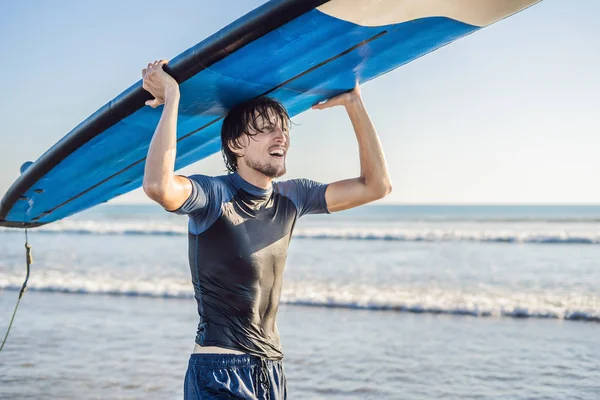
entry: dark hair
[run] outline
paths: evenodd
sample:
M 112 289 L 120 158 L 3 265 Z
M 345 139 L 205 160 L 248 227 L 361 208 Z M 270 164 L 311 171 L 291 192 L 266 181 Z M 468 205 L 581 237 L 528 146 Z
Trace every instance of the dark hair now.
M 229 148 L 228 143 L 231 142 L 234 148 L 239 149 L 243 147 L 239 140 L 244 134 L 252 137 L 257 133 L 250 133 L 248 128 L 252 127 L 255 132 L 262 132 L 261 128 L 257 124 L 258 115 L 268 120 L 269 110 L 277 118 L 276 122 L 282 129 L 290 127 L 290 118 L 286 109 L 278 100 L 268 97 L 261 97 L 239 104 L 232 108 L 224 120 L 221 129 L 221 135 L 222 153 L 228 172 L 236 172 L 238 167 L 238 158 L 234 152 Z

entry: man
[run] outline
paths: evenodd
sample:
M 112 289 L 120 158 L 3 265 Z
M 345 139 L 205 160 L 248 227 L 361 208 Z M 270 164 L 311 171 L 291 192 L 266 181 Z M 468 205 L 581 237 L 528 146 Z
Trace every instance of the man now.
M 177 82 L 161 69 L 167 61 L 161 60 L 149 64 L 143 71 L 143 87 L 155 97 L 146 103 L 154 108 L 164 103 L 162 115 L 151 142 L 146 161 L 143 188 L 148 196 L 170 212 L 189 215 L 189 261 L 200 321 L 184 384 L 185 399 L 203 398 L 284 399 L 287 394 L 282 352 L 276 322 L 287 250 L 296 219 L 305 214 L 334 212 L 362 205 L 384 197 L 392 190 L 383 152 L 375 130 L 364 107 L 358 87 L 312 108 L 321 109 L 340 105 L 345 107 L 352 122 L 359 145 L 361 170 L 360 177 L 327 184 L 302 179 L 272 182 L 286 173 L 285 160 L 290 145 L 289 130 L 289 117 L 284 107 L 274 99 L 261 98 L 234 107 L 223 121 L 221 136 L 223 153 L 229 174 L 217 177 L 194 175 L 187 177 L 175 175 L 177 113 L 180 96 Z

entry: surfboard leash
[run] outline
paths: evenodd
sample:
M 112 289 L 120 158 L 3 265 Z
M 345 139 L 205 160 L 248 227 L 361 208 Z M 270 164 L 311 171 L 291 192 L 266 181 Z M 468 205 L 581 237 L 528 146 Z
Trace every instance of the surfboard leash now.
M 27 227 L 25 229 L 25 238 L 26 260 L 27 269 L 26 272 L 26 277 L 19 294 L 18 300 L 14 310 L 4 339 L 0 347 L 0 351 L 2 351 L 7 339 L 15 317 L 20 301 L 24 294 L 27 288 L 27 284 L 30 274 L 30 266 L 33 261 L 31 251 L 31 246 L 28 241 Z

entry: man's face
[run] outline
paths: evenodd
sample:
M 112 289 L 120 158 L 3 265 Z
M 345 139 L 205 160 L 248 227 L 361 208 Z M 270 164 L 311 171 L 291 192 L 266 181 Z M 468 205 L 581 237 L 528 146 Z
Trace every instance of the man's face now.
M 259 172 L 271 178 L 276 178 L 282 176 L 286 173 L 285 161 L 290 143 L 289 136 L 289 128 L 286 121 L 279 121 L 276 114 L 269 110 L 269 116 L 256 115 L 256 126 L 261 129 L 257 131 L 251 126 L 248 127 L 248 132 L 253 136 L 245 135 L 240 141 L 244 146 L 242 158 L 238 159 L 238 163 L 245 163 L 246 166 Z

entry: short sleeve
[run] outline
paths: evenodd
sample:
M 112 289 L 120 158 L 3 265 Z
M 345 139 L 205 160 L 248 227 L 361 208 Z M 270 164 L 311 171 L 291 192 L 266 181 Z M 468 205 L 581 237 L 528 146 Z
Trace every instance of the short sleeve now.
M 308 214 L 317 214 L 330 213 L 327 207 L 325 193 L 328 185 L 307 179 L 294 179 L 277 183 L 277 191 L 283 195 L 291 199 L 298 211 L 298 217 Z
M 218 203 L 220 204 L 219 198 L 220 190 L 215 178 L 202 175 L 192 175 L 187 177 L 190 181 L 192 186 L 192 190 L 190 195 L 186 201 L 176 210 L 166 210 L 179 215 L 184 215 L 201 212 L 206 213 L 212 204 Z

